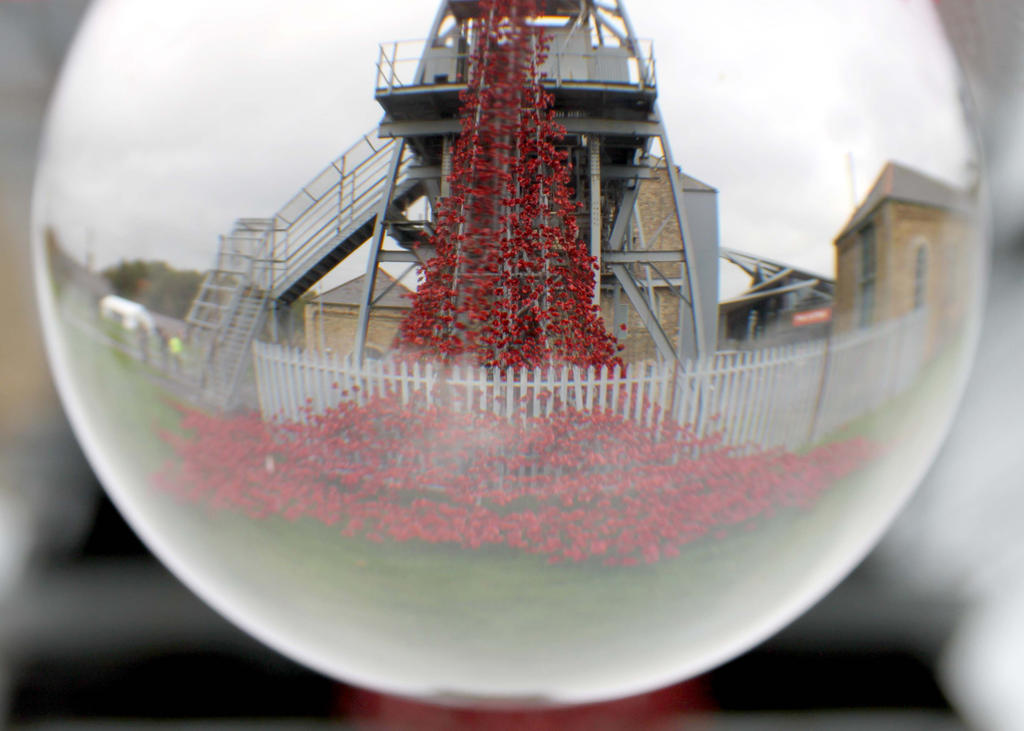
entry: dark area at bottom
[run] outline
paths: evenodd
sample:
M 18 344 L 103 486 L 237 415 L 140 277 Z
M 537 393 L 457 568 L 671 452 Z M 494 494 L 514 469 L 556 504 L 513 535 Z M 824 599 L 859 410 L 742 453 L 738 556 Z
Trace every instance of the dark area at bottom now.
M 163 586 L 188 610 L 187 627 L 200 627 L 196 641 L 170 640 L 154 637 L 152 647 L 127 647 L 123 652 L 79 653 L 51 648 L 12 666 L 9 721 L 15 725 L 70 718 L 225 719 L 234 718 L 367 719 L 402 725 L 411 718 L 442 724 L 476 725 L 487 713 L 434 709 L 345 687 L 282 658 L 243 635 L 182 590 L 173 577 L 158 565 L 104 496 L 92 528 L 79 553 L 64 564 L 69 572 L 129 560 L 155 578 L 146 587 Z M 903 646 L 890 635 L 851 637 L 848 607 L 871 603 L 871 577 L 862 570 L 840 588 L 838 599 L 828 598 L 805 618 L 760 647 L 694 681 L 641 698 L 576 709 L 577 718 L 630 719 L 673 717 L 689 712 L 735 712 L 750 713 L 847 709 L 914 709 L 952 713 L 932 673 L 932 648 L 909 636 Z M 563 710 L 553 718 L 560 723 L 574 717 Z M 905 614 L 914 607 L 901 606 L 898 611 Z M 140 611 L 147 598 L 139 593 Z M 840 640 L 828 641 L 830 633 Z

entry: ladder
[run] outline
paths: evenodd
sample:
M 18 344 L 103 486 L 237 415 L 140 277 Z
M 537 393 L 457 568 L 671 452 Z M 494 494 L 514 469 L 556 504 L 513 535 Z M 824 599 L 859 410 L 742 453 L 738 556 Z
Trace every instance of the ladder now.
M 263 267 L 259 257 L 266 235 L 273 223 L 272 219 L 239 219 L 230 235 L 221 237 L 214 269 L 207 272 L 186 317 L 190 333 L 200 355 L 194 366 L 199 370 L 192 377 L 205 401 L 222 409 L 236 406 L 240 381 L 248 361 L 247 355 L 253 340 L 261 330 L 266 318 L 266 291 L 259 286 L 260 271 Z

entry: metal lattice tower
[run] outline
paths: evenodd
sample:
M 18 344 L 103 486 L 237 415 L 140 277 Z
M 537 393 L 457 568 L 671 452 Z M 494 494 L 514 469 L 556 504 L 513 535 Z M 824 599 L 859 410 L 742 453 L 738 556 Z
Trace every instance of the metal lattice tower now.
M 548 0 L 544 16 L 535 19 L 551 37 L 551 48 L 543 66 L 542 83 L 554 95 L 556 115 L 563 126 L 574 167 L 577 198 L 583 205 L 579 220 L 581 232 L 601 266 L 600 282 L 593 295 L 595 302 L 618 310 L 619 301 L 630 303 L 653 340 L 659 358 L 679 359 L 713 352 L 716 332 L 718 251 L 717 236 L 694 237 L 683 201 L 683 178 L 675 162 L 657 102 L 657 87 L 651 45 L 638 39 L 621 0 Z M 367 330 L 374 307 L 376 277 L 381 263 L 405 263 L 405 276 L 432 254 L 426 246 L 414 246 L 416 228 L 429 229 L 430 221 L 415 224 L 402 214 L 399 196 L 415 180 L 436 212 L 438 199 L 446 194 L 453 141 L 460 131 L 460 93 L 467 85 L 471 45 L 479 11 L 477 0 L 443 0 L 421 48 L 402 43 L 383 44 L 379 58 L 376 98 L 386 113 L 377 134 L 395 141 L 375 219 L 358 323 L 356 357 L 363 358 Z M 657 184 L 660 175 L 670 189 L 672 221 L 642 221 L 637 205 L 643 183 Z M 652 245 L 669 223 L 678 233 L 674 245 Z M 654 290 L 670 293 L 676 302 L 670 308 L 656 301 Z M 384 244 L 389 234 L 403 249 L 389 251 Z M 667 328 L 666 313 L 671 311 L 674 324 Z
M 264 334 L 276 340 L 293 304 L 334 268 L 367 242 L 370 248 L 354 352 L 361 362 L 372 312 L 398 282 L 376 293 L 376 276 L 382 264 L 404 264 L 400 281 L 432 256 L 429 247 L 420 245 L 432 230 L 439 199 L 447 194 L 453 143 L 460 131 L 460 92 L 465 89 L 479 0 L 442 0 L 425 43 L 384 43 L 380 52 L 375 97 L 386 113 L 380 125 L 327 165 L 269 219 L 241 219 L 228 237 L 187 318 L 202 342 L 204 354 L 197 379 L 209 401 L 228 406 L 237 403 L 250 361 L 249 345 Z M 621 0 L 547 0 L 545 14 L 536 20 L 553 37 L 541 81 L 553 95 L 556 116 L 567 132 L 563 143 L 573 164 L 575 196 L 582 205 L 578 226 L 602 270 L 592 298 L 619 323 L 628 302 L 664 361 L 714 352 L 716 332 L 718 252 L 717 213 L 688 218 L 683 199 L 684 177 L 677 168 L 657 101 L 652 44 L 637 39 Z M 641 215 L 642 188 L 670 201 L 650 220 Z M 427 215 L 417 214 L 425 200 Z

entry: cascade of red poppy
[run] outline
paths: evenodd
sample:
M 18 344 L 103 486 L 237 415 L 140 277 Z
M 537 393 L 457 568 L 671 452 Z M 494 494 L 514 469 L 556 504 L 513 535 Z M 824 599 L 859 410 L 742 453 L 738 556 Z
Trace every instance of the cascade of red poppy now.
M 798 454 L 776 450 L 739 451 L 722 446 L 717 436 L 702 437 L 671 422 L 634 421 L 611 413 L 560 412 L 528 424 L 483 411 L 471 414 L 421 402 L 418 408 L 408 408 L 393 393 L 372 398 L 364 404 L 349 399 L 321 414 L 270 428 L 256 415 L 223 416 L 182 408 L 181 433 L 161 434 L 176 455 L 154 477 L 154 484 L 186 501 L 204 504 L 213 510 L 234 510 L 256 518 L 311 519 L 372 541 L 446 543 L 470 549 L 493 544 L 547 556 L 550 561 L 600 560 L 608 564 L 651 562 L 678 554 L 682 546 L 701 539 L 726 537 L 739 525 L 750 527 L 780 510 L 807 509 L 840 480 L 886 453 L 885 448 L 859 437 L 832 442 Z
M 597 264 L 580 239 L 570 181 L 568 153 L 556 147 L 566 130 L 554 121 L 553 98 L 540 84 L 539 69 L 547 55 L 548 38 L 527 21 L 538 14 L 536 0 L 481 0 L 479 17 L 474 20 L 469 82 L 461 98 L 462 131 L 452 151 L 451 194 L 440 202 L 432 241 L 437 254 L 425 265 L 411 311 L 401 324 L 396 344 L 401 351 L 422 354 L 448 362 L 466 359 L 483 366 L 518 367 L 563 362 L 582 366 L 616 364 L 617 342 L 604 328 L 598 308 L 591 303 Z

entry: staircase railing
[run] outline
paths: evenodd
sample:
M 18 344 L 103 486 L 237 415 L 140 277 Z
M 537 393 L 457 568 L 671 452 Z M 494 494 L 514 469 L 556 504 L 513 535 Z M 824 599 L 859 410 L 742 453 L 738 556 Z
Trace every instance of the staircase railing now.
M 304 186 L 274 215 L 254 277 L 254 284 L 276 294 L 285 289 L 304 274 L 328 248 L 371 220 L 384 190 L 385 178 L 395 144 L 394 140 L 377 137 L 374 132 L 364 136 Z M 399 172 L 399 183 L 403 182 L 411 160 L 408 156 L 403 162 Z
M 222 408 L 232 408 L 238 399 L 243 373 L 250 364 L 249 354 L 251 347 L 266 319 L 267 312 L 265 295 L 250 293 L 242 295 L 234 306 L 232 320 L 228 323 L 222 340 L 217 346 L 227 350 L 219 356 L 222 362 L 220 368 L 210 369 L 209 373 L 214 376 L 214 382 L 206 384 L 211 400 Z
M 395 145 L 394 140 L 379 137 L 374 132 L 364 136 L 318 174 L 269 219 L 239 219 L 231 233 L 222 237 L 214 269 L 207 273 L 187 320 L 200 331 L 205 347 L 200 380 L 208 398 L 224 407 L 235 399 L 244 367 L 249 362 L 248 349 L 266 320 L 266 299 L 279 296 L 347 239 L 370 226 L 379 207 Z M 407 173 L 413 157 L 408 153 L 399 169 L 397 191 L 407 191 L 410 182 Z

